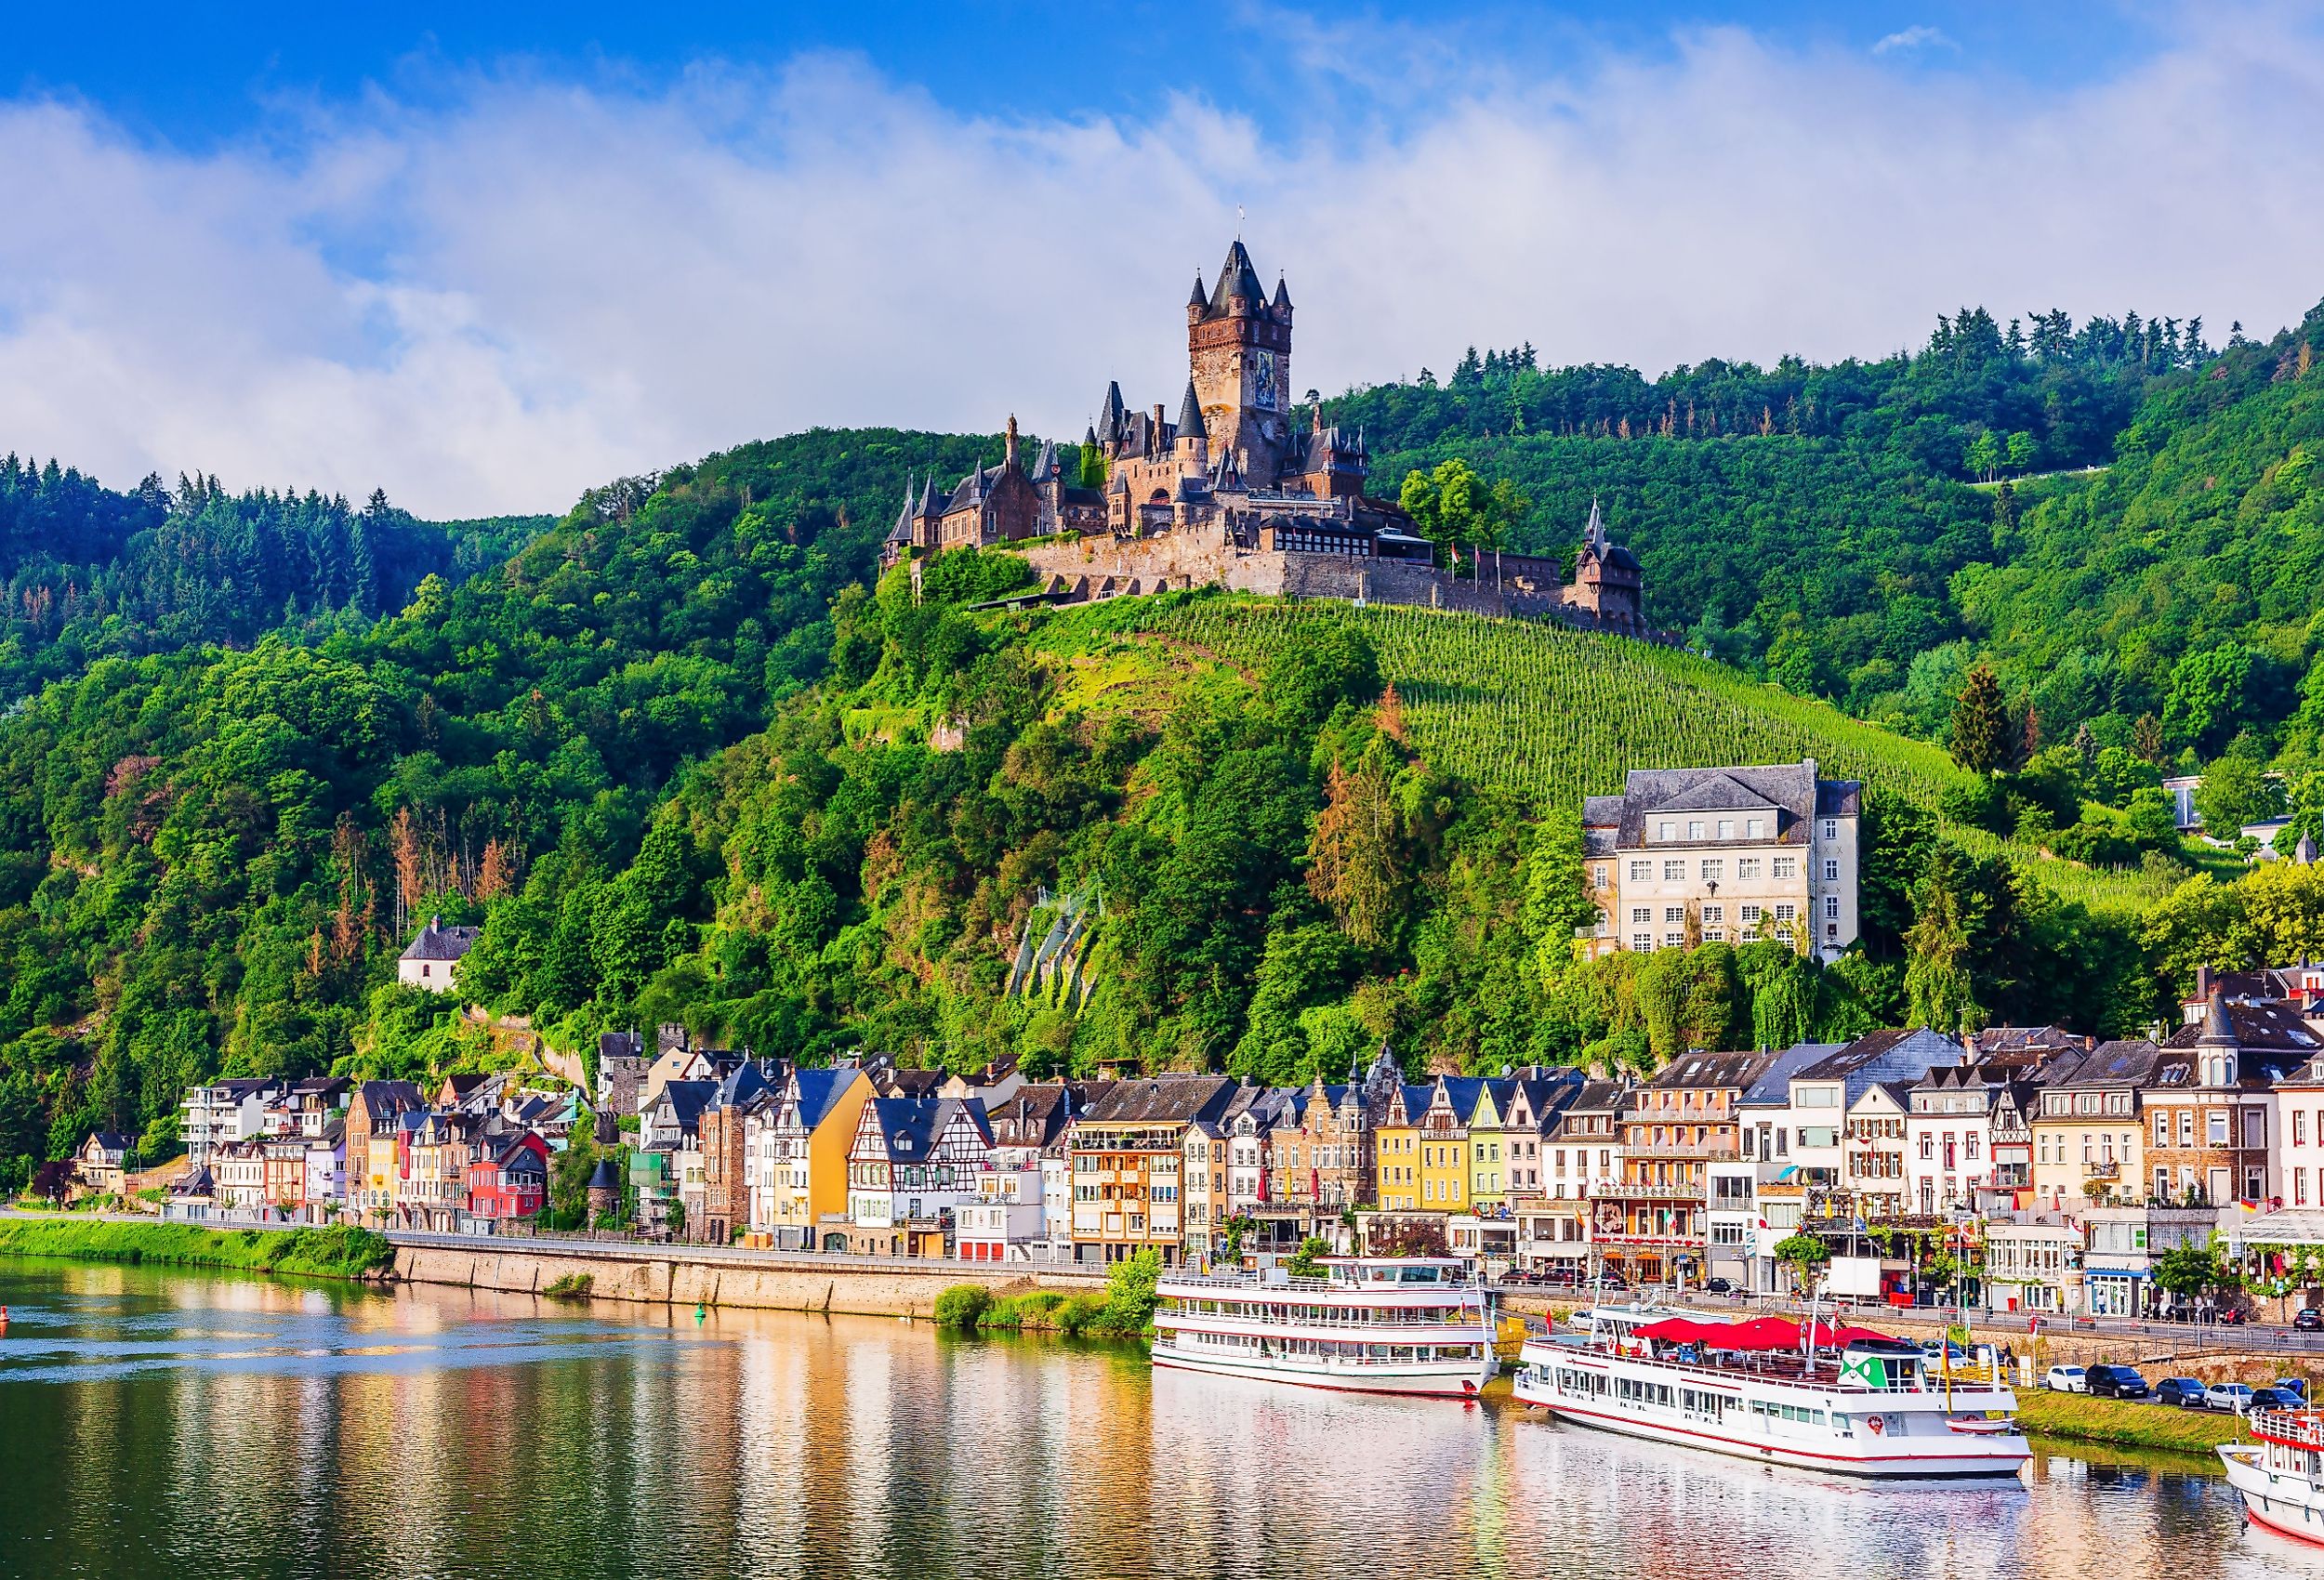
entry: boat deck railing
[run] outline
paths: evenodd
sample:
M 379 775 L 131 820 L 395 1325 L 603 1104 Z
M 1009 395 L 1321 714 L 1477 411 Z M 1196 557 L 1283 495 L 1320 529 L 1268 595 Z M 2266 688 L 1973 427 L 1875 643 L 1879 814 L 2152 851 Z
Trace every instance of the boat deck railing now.
M 1827 1359 L 1812 1373 L 1796 1351 L 1769 1356 L 1756 1364 L 1723 1364 L 1617 1353 L 1594 1347 L 1565 1346 L 1573 1353 L 1619 1361 L 1627 1364 L 1650 1366 L 1700 1377 L 1742 1381 L 1757 1381 L 1818 1388 L 1838 1393 L 1877 1395 L 1903 1395 L 1941 1398 L 1947 1391 L 1945 1381 L 1935 1374 L 1921 1374 L 1911 1380 L 1873 1387 L 1858 1377 L 1841 1375 L 1836 1363 Z M 2005 1386 L 1982 1370 L 1972 1375 L 1965 1368 L 1951 1375 L 1951 1392 L 1972 1394 L 2001 1391 Z
M 1181 1286 L 1242 1291 L 1260 1290 L 1293 1295 L 1327 1294 L 1352 1297 L 1380 1295 L 1425 1295 L 1442 1292 L 1467 1293 L 1492 1293 L 1498 1286 L 1481 1280 L 1467 1278 L 1431 1282 L 1351 1281 L 1290 1275 L 1278 1278 L 1254 1271 L 1188 1273 L 1174 1271 L 1164 1274 L 1160 1282 L 1166 1294 Z
M 2290 1445 L 2324 1451 L 2324 1414 L 2314 1411 L 2258 1410 L 2249 1414 L 2249 1426 L 2253 1435 Z

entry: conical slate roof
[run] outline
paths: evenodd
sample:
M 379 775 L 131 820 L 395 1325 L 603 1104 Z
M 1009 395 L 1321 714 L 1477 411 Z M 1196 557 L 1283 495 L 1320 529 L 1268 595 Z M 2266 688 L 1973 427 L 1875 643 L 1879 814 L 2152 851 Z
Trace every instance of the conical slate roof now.
M 1117 381 L 1109 381 L 1108 388 L 1101 407 L 1097 424 L 1097 432 L 1108 441 L 1119 439 L 1126 417 L 1126 408 Z
M 1194 383 L 1190 378 L 1185 389 L 1177 422 L 1176 438 L 1182 441 L 1191 439 L 1207 439 L 1207 433 Z
M 1195 308 L 1206 307 L 1207 296 L 1201 273 L 1198 270 L 1194 281 L 1188 306 Z
M 1208 302 L 1207 312 L 1211 317 L 1224 316 L 1230 311 L 1232 297 L 1242 296 L 1255 309 L 1267 301 L 1264 289 L 1241 241 L 1237 239 L 1231 247 Z
M 1287 294 L 1287 283 L 1280 275 L 1273 304 L 1274 308 L 1281 309 L 1288 309 L 1292 305 Z

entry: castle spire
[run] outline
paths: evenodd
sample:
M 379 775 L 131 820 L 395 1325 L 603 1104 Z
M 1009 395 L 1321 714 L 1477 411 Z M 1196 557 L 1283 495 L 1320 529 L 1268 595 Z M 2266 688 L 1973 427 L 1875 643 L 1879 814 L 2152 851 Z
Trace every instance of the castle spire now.
M 1181 443 L 1207 439 L 1207 434 L 1194 381 L 1190 378 L 1185 389 L 1179 415 L 1175 438 Z
M 1208 298 L 1201 272 L 1198 269 L 1195 277 L 1191 295 L 1187 305 L 1191 308 L 1199 309 L 1206 306 Z

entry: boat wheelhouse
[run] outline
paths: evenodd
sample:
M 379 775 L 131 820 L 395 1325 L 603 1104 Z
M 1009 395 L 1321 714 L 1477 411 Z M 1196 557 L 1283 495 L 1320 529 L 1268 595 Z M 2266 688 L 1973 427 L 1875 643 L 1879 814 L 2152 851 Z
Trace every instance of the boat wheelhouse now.
M 2248 1423 L 2253 1442 L 2223 1444 L 2217 1447 L 2230 1484 L 2243 1499 L 2250 1521 L 2266 1530 L 2308 1544 L 2324 1546 L 2324 1410 L 2274 1411 L 2252 1411 Z
M 1169 1271 L 1160 1278 L 1152 1356 L 1155 1365 L 1346 1390 L 1474 1398 L 1493 1372 L 1490 1288 L 1472 1280 L 1459 1259 L 1433 1257 L 1321 1257 L 1322 1277 L 1294 1276 L 1282 1264 L 1253 1272 L 1201 1273 Z
M 1588 1338 L 1534 1338 L 1525 1343 L 1514 1397 L 1575 1424 L 1776 1464 L 1879 1479 L 2013 1476 L 2031 1455 L 2014 1421 L 2014 1392 L 1984 1369 L 1932 1369 L 1919 1347 L 1866 1329 L 1771 1318 L 1727 1323 L 1651 1310 L 1601 1308 L 1591 1315 Z

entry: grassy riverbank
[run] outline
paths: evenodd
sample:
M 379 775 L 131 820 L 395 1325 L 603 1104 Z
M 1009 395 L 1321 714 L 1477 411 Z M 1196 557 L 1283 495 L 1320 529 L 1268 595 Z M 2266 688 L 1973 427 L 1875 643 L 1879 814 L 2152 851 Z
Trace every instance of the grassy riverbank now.
M 2019 1390 L 2018 1422 L 2029 1433 L 2063 1440 L 2176 1451 L 2209 1455 L 2216 1445 L 2240 1437 L 2240 1421 L 2226 1415 L 2030 1389 Z
M 276 1230 L 212 1230 L 191 1224 L 136 1223 L 46 1218 L 0 1219 L 0 1255 L 207 1267 L 258 1272 L 349 1279 L 362 1277 L 392 1265 L 392 1249 L 382 1235 L 348 1226 Z

